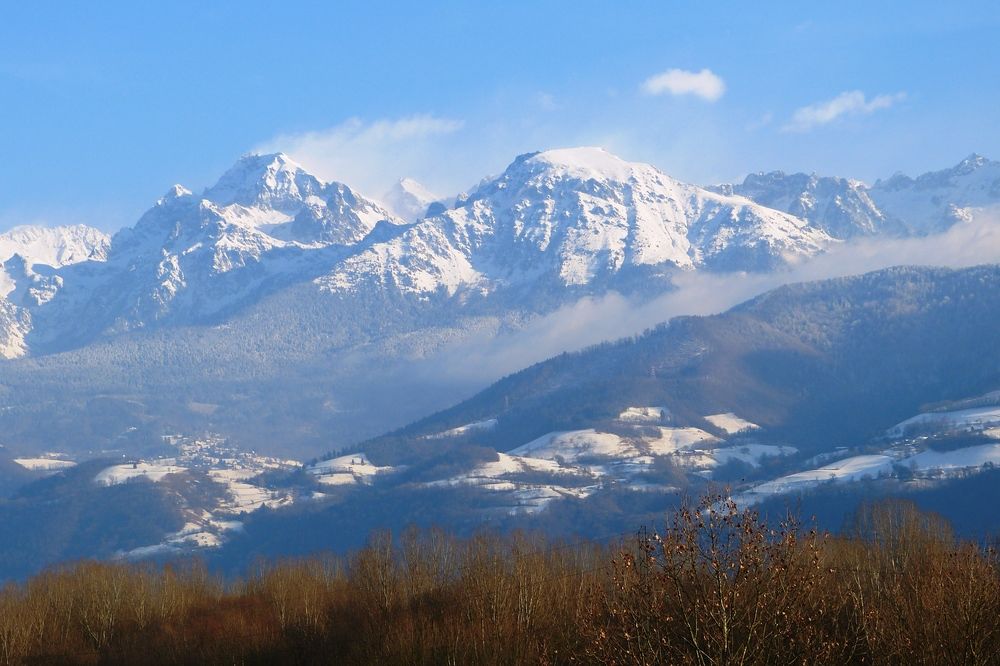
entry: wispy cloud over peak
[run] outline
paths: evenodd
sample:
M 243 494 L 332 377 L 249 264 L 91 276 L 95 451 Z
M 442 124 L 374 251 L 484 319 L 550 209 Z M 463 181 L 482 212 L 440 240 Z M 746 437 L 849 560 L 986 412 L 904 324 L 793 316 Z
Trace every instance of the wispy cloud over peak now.
M 383 119 L 372 121 L 352 118 L 327 129 L 280 135 L 256 147 L 255 152 L 284 152 L 321 177 L 342 181 L 365 192 L 381 192 L 401 176 L 418 174 L 439 148 L 435 142 L 462 129 L 464 121 L 424 114 L 394 119 Z
M 726 88 L 723 79 L 707 68 L 697 72 L 678 69 L 670 69 L 650 77 L 643 82 L 641 88 L 646 94 L 655 95 L 669 94 L 677 96 L 682 95 L 692 95 L 711 102 L 716 101 L 722 97 Z
M 843 92 L 832 99 L 799 108 L 794 112 L 790 121 L 783 127 L 783 131 L 796 132 L 804 132 L 833 122 L 840 118 L 847 116 L 868 115 L 880 110 L 889 108 L 906 97 L 904 92 L 877 95 L 869 99 L 861 90 Z

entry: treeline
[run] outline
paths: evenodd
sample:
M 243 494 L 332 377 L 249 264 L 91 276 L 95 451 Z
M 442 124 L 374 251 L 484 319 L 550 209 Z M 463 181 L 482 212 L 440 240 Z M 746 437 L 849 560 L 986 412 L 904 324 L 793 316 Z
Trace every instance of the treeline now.
M 833 537 L 802 528 L 794 521 L 773 525 L 717 496 L 672 514 L 662 530 L 639 533 L 605 546 L 586 542 L 551 543 L 529 536 L 480 536 L 462 541 L 434 531 L 374 536 L 368 546 L 348 558 L 319 557 L 260 565 L 242 581 L 224 582 L 197 565 L 160 568 L 87 562 L 43 574 L 0 592 L 0 663 L 412 663 L 819 664 L 1000 664 L 1000 564 L 994 549 L 954 540 L 946 522 L 899 500 L 866 507 L 858 515 L 851 536 Z

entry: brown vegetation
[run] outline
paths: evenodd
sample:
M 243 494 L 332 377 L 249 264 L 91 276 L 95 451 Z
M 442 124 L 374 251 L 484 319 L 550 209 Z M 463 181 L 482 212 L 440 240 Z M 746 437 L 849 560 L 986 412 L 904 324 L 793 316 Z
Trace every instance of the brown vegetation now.
M 580 543 L 548 544 L 525 536 L 455 539 L 439 532 L 375 536 L 368 547 L 349 558 L 319 558 L 262 564 L 243 581 L 224 583 L 199 567 L 164 568 L 88 563 L 46 573 L 0 591 L 0 663 L 605 663 L 622 664 L 929 663 L 1000 664 L 1000 565 L 994 551 L 954 541 L 945 522 L 898 501 L 865 507 L 851 536 L 834 538 L 801 528 L 793 521 L 772 527 L 720 497 L 710 497 L 673 515 L 662 532 L 643 533 L 615 547 Z

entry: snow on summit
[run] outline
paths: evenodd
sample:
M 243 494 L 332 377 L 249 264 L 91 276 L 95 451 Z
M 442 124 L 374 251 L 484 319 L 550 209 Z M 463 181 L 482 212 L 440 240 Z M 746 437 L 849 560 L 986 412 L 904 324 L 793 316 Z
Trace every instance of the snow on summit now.
M 204 192 L 204 198 L 222 205 L 237 203 L 244 205 L 268 205 L 279 208 L 289 204 L 300 203 L 308 196 L 316 194 L 321 190 L 323 185 L 320 180 L 308 173 L 299 165 L 283 153 L 246 155 L 220 177 L 216 184 Z
M 426 216 L 429 206 L 433 203 L 441 201 L 441 197 L 433 193 L 416 180 L 407 177 L 399 179 L 391 189 L 382 196 L 382 200 L 391 211 L 401 218 L 409 222 L 415 221 Z
M 552 149 L 534 154 L 526 159 L 524 164 L 537 164 L 554 173 L 562 173 L 569 177 L 581 180 L 613 180 L 621 182 L 629 181 L 636 169 L 653 169 L 650 165 L 629 163 L 600 147 L 579 147 L 573 148 Z
M 229 223 L 263 232 L 278 241 L 308 244 L 347 244 L 359 241 L 372 230 L 379 221 L 400 222 L 390 212 L 373 201 L 365 198 L 344 184 L 324 181 L 309 173 L 284 153 L 266 154 L 251 154 L 243 157 L 221 177 L 215 185 L 205 190 L 201 198 L 212 203 Z

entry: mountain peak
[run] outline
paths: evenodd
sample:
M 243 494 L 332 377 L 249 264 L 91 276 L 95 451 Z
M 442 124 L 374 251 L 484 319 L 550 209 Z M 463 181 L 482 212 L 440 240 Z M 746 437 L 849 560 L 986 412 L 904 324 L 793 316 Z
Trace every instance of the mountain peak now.
M 244 165 L 248 168 L 253 169 L 258 169 L 263 168 L 275 171 L 280 170 L 303 170 L 301 166 L 285 153 L 280 151 L 273 153 L 258 153 L 252 152 L 242 155 L 237 161 L 236 166 Z
M 532 154 L 523 160 L 524 164 L 555 170 L 572 177 L 583 179 L 600 179 L 622 181 L 628 180 L 637 165 L 626 161 L 600 147 L 576 147 L 552 149 Z
M 413 221 L 422 217 L 426 216 L 428 208 L 431 204 L 440 200 L 439 196 L 433 193 L 415 179 L 408 177 L 402 177 L 382 196 L 382 201 L 397 215 L 407 221 Z
M 404 177 L 399 179 L 393 187 L 393 191 L 408 194 L 426 201 L 429 203 L 440 198 L 438 195 L 432 192 L 421 183 L 410 177 Z
M 162 204 L 182 197 L 191 195 L 192 192 L 180 184 L 175 184 L 163 195 L 157 203 Z
M 982 167 L 989 165 L 992 162 L 987 158 L 977 153 L 972 153 L 960 162 L 953 170 L 957 173 L 963 174 L 970 173 Z
M 318 193 L 323 187 L 324 183 L 304 169 L 284 153 L 248 154 L 240 158 L 235 165 L 225 172 L 216 184 L 205 192 L 204 197 L 223 206 L 235 203 L 248 206 L 263 205 L 281 209 L 290 204 L 299 205 L 305 197 Z
M 402 189 L 409 191 L 424 189 L 422 184 L 410 177 L 402 177 L 397 180 L 396 186 Z

